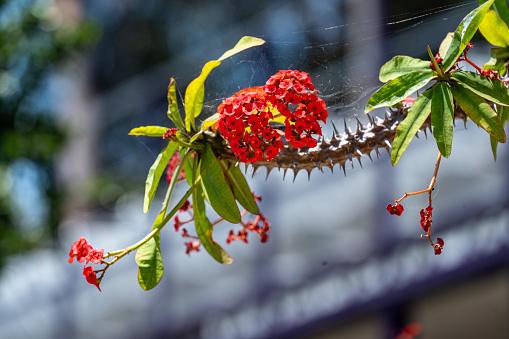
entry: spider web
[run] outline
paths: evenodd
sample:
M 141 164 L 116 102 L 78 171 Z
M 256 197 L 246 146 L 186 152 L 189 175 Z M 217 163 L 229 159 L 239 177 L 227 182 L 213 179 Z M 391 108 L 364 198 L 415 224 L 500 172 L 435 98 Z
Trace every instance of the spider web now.
M 200 119 L 204 119 L 215 113 L 218 105 L 227 97 L 244 88 L 263 85 L 270 76 L 283 69 L 295 69 L 309 73 L 322 99 L 326 102 L 330 120 L 340 124 L 344 119 L 349 123 L 357 118 L 363 121 L 364 109 L 369 96 L 382 85 L 378 79 L 378 73 L 381 66 L 395 55 L 406 55 L 427 60 L 427 44 L 436 54 L 440 43 L 447 33 L 454 30 L 464 15 L 479 5 L 475 0 L 462 3 L 437 7 L 418 12 L 408 12 L 391 16 L 379 17 L 348 23 L 346 18 L 336 19 L 344 23 L 307 30 L 300 30 L 297 24 L 286 26 L 284 21 L 280 24 L 286 29 L 279 29 L 277 34 L 267 34 L 255 35 L 267 41 L 264 45 L 245 51 L 226 60 L 210 74 L 205 86 L 205 94 L 204 109 Z M 184 89 L 179 88 L 180 96 L 184 96 Z M 185 75 L 181 77 L 188 81 L 191 75 Z M 374 114 L 383 114 L 383 109 Z M 177 84 L 180 77 L 176 76 Z

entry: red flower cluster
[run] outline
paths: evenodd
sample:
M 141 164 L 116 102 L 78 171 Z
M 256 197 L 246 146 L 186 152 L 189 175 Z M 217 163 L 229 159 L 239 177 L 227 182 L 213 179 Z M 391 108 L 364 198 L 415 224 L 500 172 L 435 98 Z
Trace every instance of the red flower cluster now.
M 268 234 L 270 231 L 270 224 L 267 219 L 262 214 L 256 216 L 255 221 L 242 222 L 243 229 L 239 231 L 237 235 L 235 235 L 234 231 L 230 230 L 228 238 L 227 237 L 226 241 L 229 245 L 232 241 L 241 240 L 246 243 L 248 243 L 247 237 L 248 235 L 248 231 L 253 232 L 259 235 L 261 243 L 264 243 L 268 241 Z
M 402 205 L 398 204 L 396 205 L 388 204 L 386 208 L 388 212 L 392 215 L 396 214 L 396 215 L 400 216 L 403 213 L 404 209 Z
M 435 56 L 435 60 L 439 67 L 440 67 L 441 63 L 443 62 L 443 58 L 441 58 L 439 53 L 438 52 Z M 431 69 L 435 70 L 436 71 L 435 67 L 432 61 L 431 60 L 430 65 Z
M 75 257 L 79 263 L 86 261 L 83 273 L 86 278 L 87 282 L 94 285 L 101 291 L 99 286 L 100 280 L 98 280 L 96 274 L 93 270 L 92 266 L 85 266 L 87 264 L 90 262 L 97 264 L 101 263 L 102 257 L 103 259 L 104 249 L 97 250 L 87 243 L 86 239 L 81 236 L 80 240 L 76 241 L 72 246 L 69 256 L 68 262 L 72 263 Z
M 285 119 L 285 138 L 293 147 L 313 147 L 317 145 L 316 140 L 310 135 L 315 134 L 321 135 L 321 128 L 317 121 L 326 122 L 328 114 L 325 108 L 325 103 L 313 93 L 314 87 L 308 74 L 303 72 L 295 71 L 280 71 L 269 79 L 260 91 L 258 87 L 241 91 L 235 95 L 226 99 L 218 108 L 218 113 L 220 117 L 218 121 L 218 131 L 229 141 L 231 149 L 241 162 L 255 162 L 265 159 L 269 161 L 273 159 L 283 147 L 283 143 L 280 139 L 283 132 L 273 128 L 268 121 L 274 118 L 274 114 L 280 113 Z M 298 107 L 292 112 L 289 106 L 294 105 Z
M 314 94 L 314 86 L 308 73 L 291 70 L 283 70 L 270 77 L 263 89 L 268 101 L 271 105 L 277 109 L 279 113 L 285 117 L 285 138 L 292 146 L 298 148 L 306 146 L 309 147 L 316 147 L 316 140 L 310 135 L 315 134 L 322 135 L 321 128 L 317 121 L 326 122 L 328 115 L 324 101 Z M 292 112 L 288 105 L 295 105 L 298 107 Z
M 199 248 L 201 244 L 201 242 L 199 241 L 190 241 L 185 243 L 186 247 L 186 254 L 190 255 L 190 252 L 195 251 L 199 252 Z
M 431 227 L 432 221 L 432 213 L 433 207 L 431 206 L 429 206 L 425 208 L 427 209 L 421 209 L 420 213 L 421 217 L 421 226 L 425 232 L 428 232 L 430 225 Z
M 166 173 L 166 179 L 169 185 L 171 183 L 171 179 L 173 175 L 174 172 L 179 165 L 181 161 L 181 157 L 179 152 L 175 152 L 168 162 L 168 165 Z M 185 179 L 185 171 L 183 168 L 180 174 L 179 172 L 179 178 L 178 176 L 177 180 L 181 180 Z

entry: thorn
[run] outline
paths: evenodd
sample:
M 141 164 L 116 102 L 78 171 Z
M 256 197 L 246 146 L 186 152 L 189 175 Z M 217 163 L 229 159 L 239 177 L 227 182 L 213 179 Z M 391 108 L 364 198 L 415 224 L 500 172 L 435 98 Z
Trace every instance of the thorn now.
M 310 177 L 312 170 L 313 169 L 307 169 L 308 177 L 308 181 L 310 181 Z
M 333 121 L 331 121 L 333 128 L 334 132 L 333 133 L 333 138 L 335 138 L 339 137 L 339 133 Z
M 266 175 L 265 181 L 267 181 L 268 178 L 270 173 L 274 167 L 266 167 L 267 172 Z
M 345 178 L 346 176 L 346 170 L 345 165 L 343 162 L 341 165 L 340 163 L 340 168 L 342 168 L 344 173 Z
M 359 133 L 364 127 L 358 118 L 356 116 L 357 124 L 357 133 Z
M 260 166 L 255 166 L 254 164 L 252 165 L 253 169 L 252 178 L 253 178 L 255 174 L 259 167 Z
M 293 182 L 294 184 L 297 175 L 298 173 L 299 172 L 295 170 L 295 167 L 293 170 L 294 175 L 292 183 Z
M 390 148 L 392 148 L 392 147 L 390 143 L 388 140 L 384 140 L 385 144 Z
M 357 158 L 358 161 L 361 168 L 362 170 L 363 168 L 361 161 L 361 158 Z
M 346 119 L 345 117 L 344 121 L 344 125 L 345 131 L 346 134 L 351 135 L 351 133 L 347 126 Z
M 283 176 L 283 180 L 285 180 L 286 175 L 288 168 L 284 168 L 283 170 L 284 170 Z

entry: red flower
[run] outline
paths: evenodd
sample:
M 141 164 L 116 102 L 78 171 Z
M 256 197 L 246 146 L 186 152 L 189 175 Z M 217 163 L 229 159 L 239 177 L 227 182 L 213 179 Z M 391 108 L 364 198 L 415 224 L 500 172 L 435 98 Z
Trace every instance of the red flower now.
M 183 212 L 187 211 L 189 208 L 193 208 L 192 207 L 190 204 L 189 200 L 186 200 L 183 205 L 179 208 L 179 212 Z
M 86 264 L 91 261 L 92 263 L 97 264 L 101 263 L 104 253 L 104 249 L 98 250 L 92 249 L 87 258 Z
M 402 205 L 398 204 L 396 205 L 388 204 L 386 208 L 388 212 L 392 215 L 397 214 L 395 215 L 399 216 L 403 213 L 404 209 Z
M 87 242 L 85 238 L 81 236 L 80 240 L 77 241 L 72 245 L 71 250 L 69 254 L 70 258 L 68 260 L 69 263 L 72 263 L 74 259 L 78 254 L 79 253 L 83 251 L 83 246 L 87 245 Z M 82 260 L 78 262 L 83 262 L 83 260 Z
M 444 244 L 444 242 L 442 238 L 437 238 L 437 243 L 433 244 L 434 249 L 435 253 L 435 255 L 440 255 L 442 251 Z
M 431 227 L 432 221 L 432 213 L 433 207 L 429 206 L 425 209 L 421 209 L 420 213 L 421 217 L 421 226 L 425 232 L 428 232 L 430 225 Z
M 83 274 L 89 284 L 93 284 L 94 285 L 101 291 L 100 287 L 99 286 L 100 282 L 97 278 L 96 274 L 93 270 L 93 267 L 91 266 L 86 266 L 85 268 L 84 266 Z
M 199 252 L 199 248 L 201 244 L 201 242 L 199 241 L 190 241 L 186 243 L 185 242 L 186 248 L 186 254 L 190 255 L 190 252 L 195 251 Z

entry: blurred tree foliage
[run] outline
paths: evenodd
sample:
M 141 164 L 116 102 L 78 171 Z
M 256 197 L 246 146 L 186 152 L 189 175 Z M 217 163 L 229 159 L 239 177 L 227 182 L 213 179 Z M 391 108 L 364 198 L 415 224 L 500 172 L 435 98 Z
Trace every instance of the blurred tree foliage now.
M 98 40 L 99 30 L 93 22 L 66 22 L 63 18 L 64 13 L 59 13 L 52 1 L 28 0 L 0 1 L 0 268 L 4 264 L 7 256 L 41 245 L 47 245 L 54 236 L 60 217 L 60 195 L 55 185 L 54 170 L 54 159 L 56 153 L 65 140 L 65 133 L 57 127 L 51 105 L 44 96 L 44 87 L 47 83 L 48 75 L 60 61 L 69 56 L 71 52 L 79 50 Z

